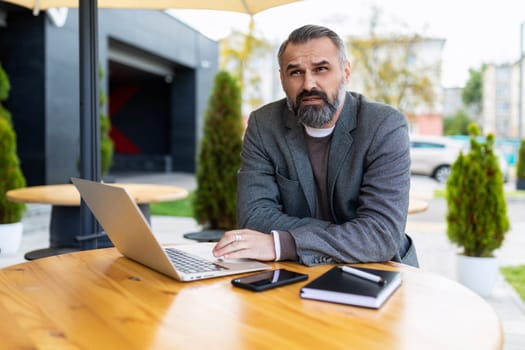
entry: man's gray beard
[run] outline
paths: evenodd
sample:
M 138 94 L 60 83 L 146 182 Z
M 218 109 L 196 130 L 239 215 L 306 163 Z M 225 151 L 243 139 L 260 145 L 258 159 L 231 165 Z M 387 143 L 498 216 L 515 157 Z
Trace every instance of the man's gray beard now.
M 290 108 L 293 105 L 288 97 L 287 101 L 289 108 L 295 112 L 298 122 L 304 125 L 314 128 L 321 128 L 332 121 L 335 113 L 336 112 L 345 93 L 344 86 L 342 83 L 332 104 L 326 99 L 324 99 L 325 103 L 323 106 L 306 106 Z
M 329 123 L 332 119 L 334 114 L 337 109 L 337 102 L 334 100 L 334 104 L 326 103 L 322 106 L 308 106 L 300 107 L 297 111 L 297 118 L 298 122 L 304 125 L 314 128 L 320 128 Z

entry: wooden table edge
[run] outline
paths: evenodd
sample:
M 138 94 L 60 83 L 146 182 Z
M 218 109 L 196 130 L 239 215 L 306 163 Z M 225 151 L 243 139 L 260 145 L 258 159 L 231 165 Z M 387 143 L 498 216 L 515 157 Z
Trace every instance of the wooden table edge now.
M 80 206 L 80 195 L 73 184 L 56 184 L 54 185 L 44 185 L 19 188 L 10 190 L 6 192 L 6 197 L 9 201 L 21 203 L 43 204 L 47 204 L 59 206 L 72 206 L 70 207 Z M 149 184 L 133 183 L 108 183 L 108 185 L 121 187 L 125 187 L 138 204 L 155 203 L 167 201 L 172 201 L 188 197 L 189 191 L 180 187 L 172 185 Z M 157 189 L 165 188 L 170 191 L 165 194 L 158 194 L 155 196 L 142 196 L 142 191 L 135 191 L 140 187 L 147 188 L 147 186 Z M 56 196 L 56 191 L 62 191 L 62 196 Z

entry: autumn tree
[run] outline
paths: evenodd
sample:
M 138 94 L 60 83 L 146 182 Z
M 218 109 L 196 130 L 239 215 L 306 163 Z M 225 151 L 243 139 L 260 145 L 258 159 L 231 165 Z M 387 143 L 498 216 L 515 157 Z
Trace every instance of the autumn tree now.
M 272 45 L 256 33 L 253 15 L 250 19 L 247 33 L 235 30 L 227 37 L 220 41 L 220 68 L 229 71 L 239 83 L 242 95 L 243 106 L 250 109 L 260 106 L 263 102 L 261 85 L 262 79 L 260 69 L 260 62 L 273 54 L 273 49 Z
M 481 65 L 480 69 L 469 68 L 469 78 L 468 78 L 464 88 L 462 89 L 461 96 L 463 103 L 467 106 L 473 108 L 474 112 L 478 115 L 482 112 L 482 102 L 483 96 L 482 92 L 483 88 L 483 73 L 485 69 L 485 65 Z
M 430 62 L 426 62 L 418 56 L 419 51 L 425 49 L 425 45 L 431 44 L 431 39 L 426 39 L 416 34 L 412 35 L 377 35 L 377 28 L 379 21 L 379 14 L 377 10 L 372 15 L 369 26 L 369 33 L 366 38 L 358 37 L 351 37 L 347 40 L 353 71 L 353 77 L 351 81 L 355 89 L 358 90 L 371 99 L 393 105 L 403 111 L 411 113 L 415 112 L 418 107 L 424 106 L 428 110 L 432 110 L 436 97 L 433 83 L 439 75 L 440 61 L 436 60 Z

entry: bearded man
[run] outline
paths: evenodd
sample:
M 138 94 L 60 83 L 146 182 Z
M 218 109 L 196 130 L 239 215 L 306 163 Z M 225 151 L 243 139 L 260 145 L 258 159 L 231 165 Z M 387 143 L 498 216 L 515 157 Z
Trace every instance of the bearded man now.
M 241 168 L 238 174 L 237 210 L 239 229 L 227 231 L 213 249 L 215 257 L 232 258 L 248 258 L 266 261 L 292 260 L 307 265 L 330 263 L 351 263 L 397 261 L 418 267 L 416 251 L 411 239 L 405 234 L 410 184 L 410 165 L 408 127 L 404 115 L 391 106 L 370 101 L 358 93 L 345 91 L 345 86 L 349 83 L 351 70 L 343 41 L 336 33 L 326 27 L 307 25 L 293 31 L 280 47 L 278 54 L 281 83 L 287 98 L 266 105 L 251 113 L 243 143 Z

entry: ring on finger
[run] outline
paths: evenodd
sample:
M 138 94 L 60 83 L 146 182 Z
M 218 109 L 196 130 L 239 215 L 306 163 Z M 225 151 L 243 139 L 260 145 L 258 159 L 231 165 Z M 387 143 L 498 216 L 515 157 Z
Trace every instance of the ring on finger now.
M 233 240 L 237 241 L 241 241 L 242 239 L 242 235 L 240 233 L 236 233 L 234 237 L 236 238 Z

